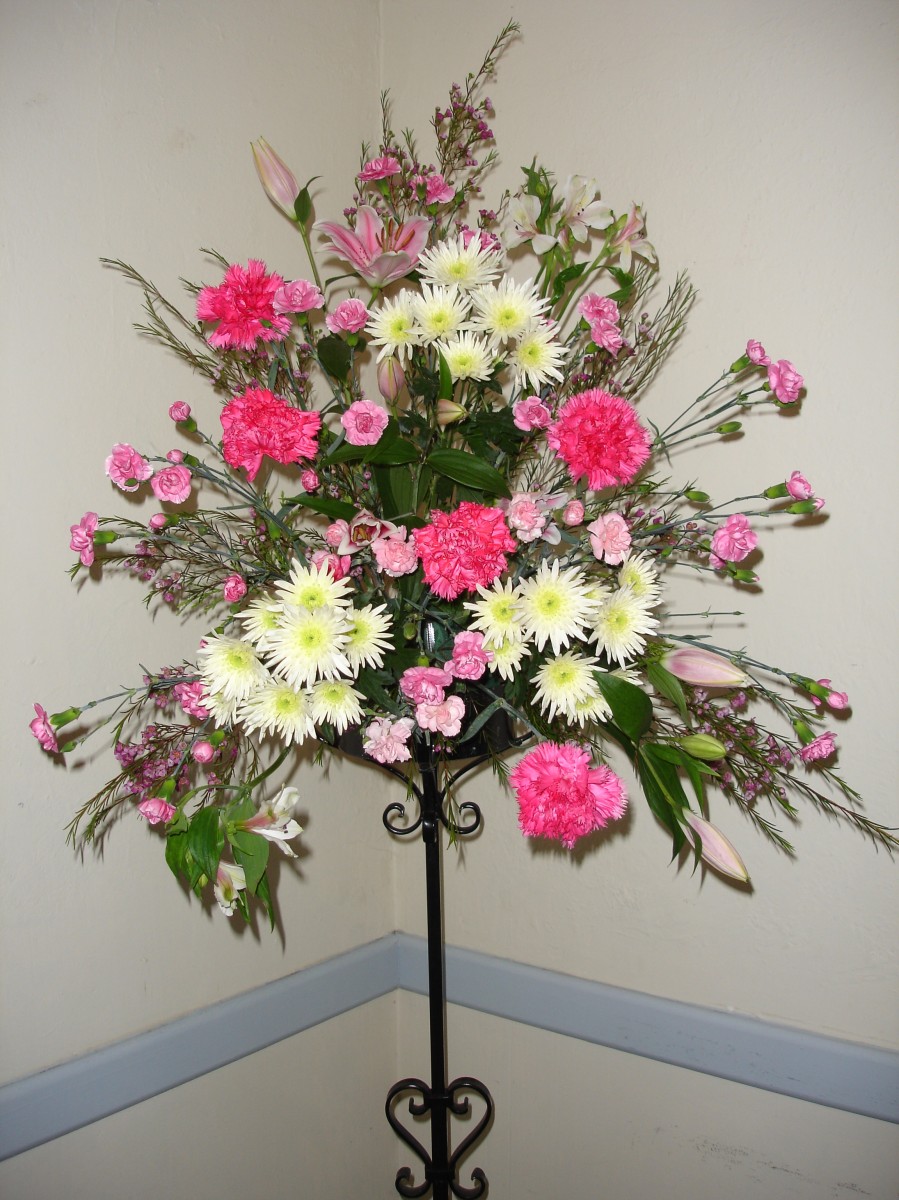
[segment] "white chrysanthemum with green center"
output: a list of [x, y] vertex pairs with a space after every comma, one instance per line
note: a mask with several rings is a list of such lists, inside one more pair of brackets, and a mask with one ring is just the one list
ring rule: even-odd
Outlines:
[[517, 589], [509, 579], [502, 582], [498, 579], [489, 587], [479, 586], [478, 590], [481, 600], [465, 603], [464, 608], [476, 615], [470, 623], [470, 629], [483, 632], [493, 648], [501, 646], [507, 642], [521, 641], [520, 612]]
[[575, 713], [571, 719], [575, 721], [582, 727], [585, 723], [605, 722], [612, 714], [612, 710], [594, 679], [595, 693], [575, 704]]
[[260, 596], [252, 601], [238, 617], [244, 629], [246, 638], [252, 642], [260, 652], [267, 648], [269, 635], [278, 627], [283, 611], [283, 605], [269, 596]]
[[276, 736], [287, 744], [300, 744], [308, 737], [314, 736], [314, 725], [310, 709], [308, 692], [296, 690], [286, 683], [273, 682], [246, 699], [238, 708], [237, 718], [249, 731]]
[[410, 291], [402, 291], [397, 296], [383, 301], [366, 326], [366, 333], [371, 343], [382, 347], [378, 356], [377, 362], [388, 356], [396, 356], [402, 363], [408, 355], [409, 349], [421, 344], [421, 333], [415, 319], [414, 297]]
[[370, 605], [359, 609], [352, 608], [347, 611], [347, 625], [345, 654], [355, 675], [363, 666], [380, 667], [383, 661], [383, 651], [393, 648], [389, 634], [391, 623], [384, 604], [376, 608]]
[[596, 658], [575, 652], [567, 652], [546, 661], [534, 675], [535, 698], [543, 713], [551, 720], [559, 713], [569, 720], [578, 720], [578, 704], [595, 699], [598, 689], [592, 674], [598, 665]]
[[511, 339], [519, 338], [539, 321], [549, 301], [540, 298], [530, 280], [520, 284], [508, 277], [504, 277], [498, 284], [479, 288], [472, 295], [474, 314], [472, 328], [487, 335], [491, 346], [498, 346]]
[[648, 555], [643, 552], [625, 558], [620, 567], [618, 581], [620, 587], [629, 587], [636, 596], [649, 604], [654, 604], [660, 598], [661, 592], [658, 573], [653, 566]]
[[525, 638], [534, 640], [539, 650], [549, 641], [556, 655], [573, 639], [586, 640], [586, 629], [595, 621], [599, 605], [596, 599], [591, 596], [591, 587], [575, 567], [561, 568], [558, 559], [554, 559], [551, 565], [544, 559], [535, 575], [519, 584], [519, 597], [522, 629]]
[[298, 689], [319, 679], [331, 679], [353, 673], [345, 653], [347, 624], [345, 609], [323, 608], [310, 612], [302, 609], [290, 608], [285, 610], [281, 626], [270, 637], [268, 657], [276, 674]]
[[493, 357], [485, 341], [468, 331], [464, 331], [447, 341], [438, 341], [436, 345], [446, 362], [452, 379], [456, 381], [468, 379], [485, 380], [489, 378], [493, 368]]
[[227, 704], [241, 701], [270, 680], [270, 674], [250, 642], [230, 637], [209, 635], [198, 651], [198, 665], [203, 684], [210, 696], [219, 696]]
[[488, 665], [488, 670], [497, 672], [503, 679], [511, 682], [519, 673], [523, 659], [531, 654], [530, 650], [524, 642], [507, 640], [500, 644], [496, 644], [486, 637], [483, 645], [484, 649], [492, 651], [493, 658]]
[[516, 383], [523, 388], [526, 383], [535, 392], [550, 379], [561, 382], [563, 377], [561, 369], [565, 358], [565, 348], [557, 341], [555, 324], [544, 322], [525, 332], [508, 358]]
[[344, 732], [349, 725], [359, 723], [364, 718], [360, 701], [365, 698], [347, 682], [342, 680], [325, 680], [314, 685], [310, 692], [311, 712], [316, 723], [329, 723], [338, 734]]
[[436, 285], [421, 284], [421, 294], [413, 299], [414, 311], [423, 344], [429, 344], [438, 339], [446, 339], [459, 332], [469, 328], [468, 317], [470, 306], [470, 299], [455, 286], [448, 287]]
[[603, 602], [595, 624], [594, 635], [597, 644], [609, 658], [624, 666], [627, 660], [632, 659], [645, 649], [645, 635], [653, 632], [659, 622], [650, 614], [651, 603], [635, 595], [631, 588], [625, 586], [610, 594]]
[[469, 291], [486, 284], [496, 277], [500, 270], [500, 255], [495, 251], [482, 249], [478, 237], [472, 237], [466, 247], [463, 235], [444, 241], [421, 254], [416, 268], [422, 280], [428, 283], [446, 286], [454, 285], [463, 291]]
[[335, 580], [325, 562], [317, 566], [294, 560], [288, 580], [278, 581], [275, 586], [283, 605], [290, 606], [312, 612], [324, 607], [345, 607], [351, 603], [346, 594], [352, 586], [350, 578]]

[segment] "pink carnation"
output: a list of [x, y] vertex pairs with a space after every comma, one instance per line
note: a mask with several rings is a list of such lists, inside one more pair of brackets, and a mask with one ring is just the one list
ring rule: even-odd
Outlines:
[[152, 515], [149, 519], [147, 523], [150, 529], [158, 532], [165, 528], [169, 521], [168, 515], [160, 512]]
[[55, 733], [46, 710], [36, 702], [33, 707], [37, 715], [29, 724], [30, 730], [41, 746], [47, 753], [56, 753], [59, 749]]
[[355, 298], [351, 298], [340, 303], [332, 314], [326, 316], [326, 324], [331, 333], [337, 334], [341, 332], [358, 333], [364, 328], [371, 316], [369, 311], [363, 302]]
[[260, 469], [264, 455], [282, 463], [291, 463], [314, 456], [318, 449], [316, 439], [322, 420], [318, 413], [298, 410], [266, 389], [250, 387], [241, 395], [230, 400], [221, 411], [224, 459], [234, 468], [246, 467], [248, 479], [252, 481]]
[[420, 666], [406, 669], [399, 680], [401, 693], [408, 699], [417, 704], [439, 705], [443, 702], [446, 688], [452, 684], [453, 676], [441, 668]]
[[558, 744], [545, 741], [526, 754], [510, 775], [510, 781], [517, 795], [520, 827], [525, 836], [550, 838], [559, 841], [568, 849], [572, 849], [578, 840], [623, 815], [627, 802], [623, 782], [605, 765], [591, 766], [588, 753], [575, 743]]
[[455, 195], [455, 189], [447, 184], [442, 174], [436, 173], [427, 177], [424, 181], [426, 192], [426, 204], [445, 203], [452, 199]]
[[350, 555], [340, 555], [321, 550], [311, 553], [309, 560], [311, 565], [319, 569], [325, 565], [335, 581], [342, 579], [348, 574], [352, 561]]
[[830, 732], [825, 732], [800, 749], [800, 758], [806, 763], [827, 759], [836, 752], [835, 736]]
[[97, 528], [98, 522], [98, 514], [91, 512], [86, 512], [78, 524], [70, 527], [71, 538], [70, 543], [70, 549], [79, 553], [81, 563], [86, 566], [90, 566], [94, 560], [94, 550], [93, 535]]
[[804, 384], [804, 379], [796, 370], [792, 363], [787, 360], [780, 360], [775, 364], [768, 365], [768, 383], [778, 400], [784, 404], [795, 403]]
[[382, 156], [373, 159], [366, 163], [356, 177], [363, 182], [375, 181], [401, 173], [401, 167], [399, 162], [394, 156]]
[[203, 702], [205, 695], [204, 685], [199, 680], [191, 683], [182, 683], [174, 686], [173, 693], [185, 714], [203, 720], [209, 717], [210, 712]]
[[588, 486], [595, 490], [630, 482], [649, 458], [651, 435], [638, 421], [634, 407], [626, 400], [599, 389], [591, 389], [573, 396], [563, 407], [547, 434], [548, 444], [567, 465], [573, 481], [586, 477]]
[[565, 507], [563, 513], [563, 520], [566, 525], [571, 526], [579, 525], [583, 520], [585, 513], [584, 505], [578, 500], [571, 500]]
[[397, 578], [415, 571], [419, 562], [414, 542], [407, 539], [405, 525], [383, 536], [373, 540], [371, 546], [378, 568], [385, 574], [393, 578]]
[[376, 718], [364, 730], [363, 748], [365, 753], [380, 763], [392, 763], [402, 761], [408, 761], [411, 757], [411, 752], [407, 744], [415, 726], [412, 718], [403, 718], [393, 721], [387, 718]]
[[517, 544], [507, 528], [502, 510], [465, 501], [453, 512], [432, 511], [430, 523], [413, 531], [417, 551], [422, 562], [425, 580], [433, 591], [443, 599], [454, 599], [464, 591], [473, 592], [479, 587], [488, 585], [505, 570], [507, 563], [506, 555], [515, 551]]
[[615, 357], [624, 343], [624, 338], [618, 326], [611, 321], [599, 320], [591, 324], [590, 331], [592, 341], [599, 347], [606, 350]]
[[360, 400], [351, 404], [341, 416], [340, 420], [346, 432], [346, 439], [352, 446], [373, 445], [378, 442], [386, 427], [389, 419], [386, 410], [369, 400]]
[[172, 404], [168, 411], [170, 418], [177, 423], [185, 421], [189, 419], [191, 412], [191, 407], [187, 402], [179, 401]]
[[137, 805], [138, 811], [151, 825], [168, 822], [176, 811], [175, 806], [160, 797], [149, 797]]
[[151, 480], [151, 488], [159, 501], [180, 504], [187, 500], [191, 491], [191, 473], [189, 469], [181, 465], [173, 465], [159, 471]]
[[785, 486], [790, 496], [797, 501], [804, 501], [813, 497], [813, 490], [807, 479], [799, 471], [793, 471]]
[[513, 405], [513, 422], [517, 428], [525, 432], [547, 428], [552, 420], [551, 412], [545, 403], [537, 396], [531, 396], [518, 400]]
[[488, 664], [494, 657], [493, 652], [484, 649], [484, 634], [474, 631], [463, 631], [456, 635], [451, 658], [445, 665], [446, 671], [458, 679], [471, 680], [480, 679], [484, 673]]
[[612, 512], [601, 516], [587, 526], [592, 550], [597, 559], [604, 560], [611, 565], [618, 565], [624, 560], [631, 546], [631, 535], [626, 520], [620, 513]]
[[194, 760], [202, 764], [208, 764], [215, 756], [215, 747], [206, 739], [195, 741], [191, 748], [191, 755]]
[[236, 603], [246, 595], [247, 591], [247, 586], [246, 582], [240, 574], [232, 574], [227, 577], [223, 585], [223, 597], [227, 603]]
[[282, 284], [275, 294], [272, 303], [275, 312], [279, 314], [296, 314], [322, 308], [324, 304], [324, 296], [317, 286], [306, 280], [295, 280]]
[[509, 501], [504, 501], [502, 505], [509, 526], [519, 541], [526, 543], [534, 541], [541, 536], [547, 523], [547, 515], [544, 507], [535, 498], [536, 493], [515, 493]]
[[753, 364], [758, 365], [766, 366], [770, 365], [771, 360], [761, 343], [752, 339], [747, 342], [746, 351], [747, 356]]
[[183, 462], [184, 458], [184, 453], [179, 449], [173, 449], [166, 453], [166, 459], [173, 464], [179, 464]]
[[153, 472], [151, 465], [129, 443], [115, 444], [105, 463], [105, 472], [122, 491], [135, 492], [140, 482], [149, 479]]
[[578, 310], [590, 326], [600, 321], [616, 323], [620, 320], [619, 308], [616, 302], [610, 298], [601, 296], [595, 293], [587, 293], [578, 304]]
[[727, 520], [724, 526], [718, 529], [712, 539], [711, 546], [710, 563], [715, 569], [719, 569], [727, 562], [737, 562], [743, 560], [758, 545], [758, 536], [750, 529], [747, 517], [742, 514], [732, 514]]
[[202, 288], [197, 299], [197, 316], [200, 321], [215, 321], [219, 324], [207, 337], [211, 346], [252, 350], [258, 341], [281, 341], [290, 331], [291, 323], [287, 317], [276, 312], [273, 300], [285, 281], [279, 274], [267, 274], [265, 263], [258, 260], [250, 260], [246, 269], [236, 264], [228, 266], [222, 285]]
[[447, 737], [455, 737], [460, 733], [462, 719], [465, 713], [464, 701], [459, 696], [450, 696], [438, 704], [418, 704], [415, 713], [415, 720], [421, 729], [438, 732]]
[[312, 468], [308, 468], [302, 471], [300, 478], [301, 485], [306, 492], [313, 492], [319, 487], [320, 483], [318, 474]]

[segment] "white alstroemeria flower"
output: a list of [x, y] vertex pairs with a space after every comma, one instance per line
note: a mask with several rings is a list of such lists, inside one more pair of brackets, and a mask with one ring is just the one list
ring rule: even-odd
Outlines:
[[614, 219], [610, 208], [596, 200], [597, 192], [596, 180], [577, 175], [568, 176], [564, 189], [562, 208], [560, 215], [560, 231], [559, 240], [564, 245], [568, 245], [571, 239], [581, 244], [587, 240], [589, 227], [601, 230], [608, 227]]
[[514, 227], [505, 237], [506, 245], [511, 248], [531, 241], [535, 254], [541, 256], [548, 252], [556, 243], [556, 237], [540, 231], [537, 227], [541, 206], [540, 198], [530, 195], [523, 195], [514, 199], [510, 206], [509, 215]]
[[287, 843], [302, 832], [302, 827], [291, 817], [299, 796], [298, 788], [284, 785], [276, 797], [261, 807], [255, 816], [237, 824], [237, 828], [254, 833], [279, 845], [283, 852], [290, 857], [298, 857]]
[[226, 916], [230, 917], [237, 902], [237, 893], [246, 888], [246, 881], [244, 869], [238, 865], [225, 862], [219, 862], [216, 882], [214, 886], [214, 894], [221, 910]]

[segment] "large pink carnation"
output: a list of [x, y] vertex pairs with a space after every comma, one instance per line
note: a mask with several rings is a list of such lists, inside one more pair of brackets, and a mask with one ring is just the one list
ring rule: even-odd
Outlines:
[[526, 754], [510, 775], [510, 781], [517, 794], [520, 827], [525, 836], [550, 838], [559, 841], [568, 849], [572, 849], [577, 841], [623, 815], [627, 802], [623, 782], [605, 765], [591, 766], [588, 753], [575, 743], [559, 744], [545, 741]]
[[197, 299], [197, 316], [200, 321], [218, 321], [218, 327], [207, 336], [211, 346], [252, 350], [257, 341], [281, 341], [290, 332], [291, 324], [289, 317], [277, 312], [274, 303], [275, 297], [285, 282], [279, 274], [267, 274], [265, 262], [250, 259], [246, 268], [236, 264], [228, 266], [222, 285], [202, 288]]
[[574, 481], [586, 476], [588, 486], [594, 490], [630, 482], [649, 458], [650, 434], [640, 423], [633, 407], [628, 401], [599, 389], [592, 389], [573, 396], [560, 411], [558, 417], [546, 434], [550, 446], [565, 462]]
[[227, 403], [221, 413], [223, 431], [223, 456], [233, 468], [245, 467], [250, 481], [254, 479], [260, 468], [264, 455], [282, 463], [293, 463], [303, 458], [312, 458], [318, 450], [316, 439], [322, 420], [318, 413], [298, 410], [266, 389], [252, 388]]
[[465, 501], [453, 512], [432, 511], [430, 524], [413, 531], [417, 551], [422, 563], [425, 580], [433, 591], [443, 599], [456, 599], [463, 591], [474, 592], [478, 587], [489, 585], [507, 566], [506, 554], [514, 552], [517, 544], [506, 526], [503, 512], [499, 509]]

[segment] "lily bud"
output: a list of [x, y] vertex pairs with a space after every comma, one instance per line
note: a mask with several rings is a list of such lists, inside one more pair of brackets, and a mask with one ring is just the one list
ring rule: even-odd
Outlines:
[[264, 190], [271, 201], [291, 220], [296, 220], [295, 206], [300, 190], [297, 179], [264, 138], [259, 138], [257, 142], [251, 143], [255, 166]]
[[725, 746], [720, 740], [709, 734], [697, 733], [678, 739], [678, 745], [694, 758], [706, 761], [716, 761], [725, 757], [727, 750]]
[[663, 666], [680, 680], [694, 686], [711, 687], [741, 687], [746, 685], [749, 681], [746, 675], [730, 660], [722, 656], [697, 646], [677, 648], [665, 655], [661, 661]]
[[726, 876], [742, 882], [749, 882], [749, 875], [744, 863], [731, 843], [716, 827], [687, 809], [683, 815], [689, 827], [685, 832], [692, 843], [696, 844], [693, 835], [697, 835], [701, 843], [700, 856], [705, 863]]
[[439, 399], [437, 403], [437, 423], [440, 428], [444, 428], [448, 425], [463, 419], [467, 416], [467, 410], [461, 405], [449, 399]]
[[390, 402], [395, 401], [405, 382], [404, 372], [396, 358], [389, 356], [380, 362], [377, 369], [378, 388], [381, 395]]

